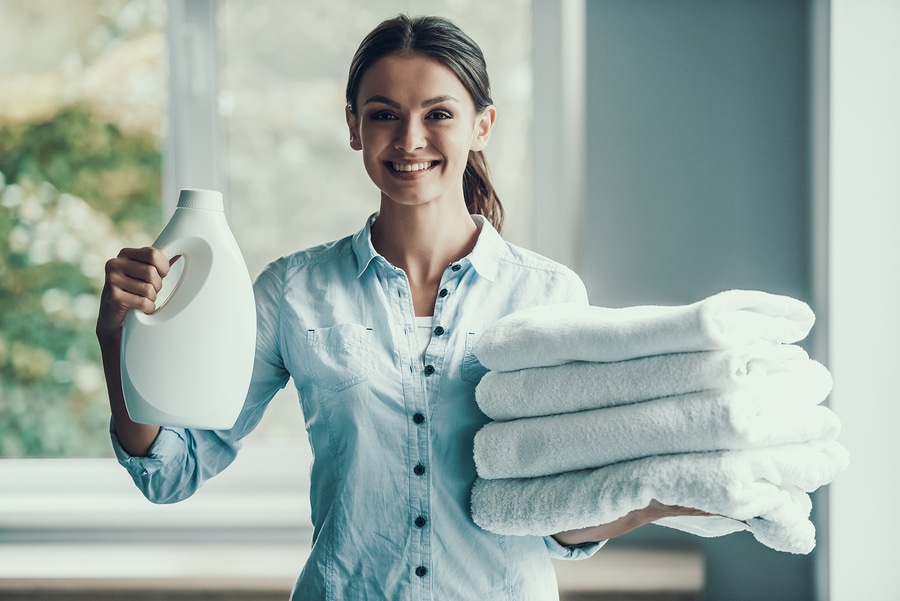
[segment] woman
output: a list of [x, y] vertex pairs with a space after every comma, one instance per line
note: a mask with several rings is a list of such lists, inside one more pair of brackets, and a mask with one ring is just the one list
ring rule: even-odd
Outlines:
[[315, 457], [311, 475], [311, 502], [314, 531], [311, 555], [295, 587], [292, 599], [525, 599], [546, 600], [558, 596], [550, 557], [589, 557], [605, 540], [662, 517], [692, 512], [655, 503], [612, 524], [540, 538], [499, 536], [480, 529], [469, 516], [469, 492], [475, 476], [472, 448], [473, 434], [488, 421], [474, 403], [474, 387], [485, 371], [473, 353], [479, 333], [506, 313], [538, 304], [588, 301], [583, 284], [571, 270], [501, 240], [502, 208], [491, 184], [483, 154], [496, 118], [483, 57], [476, 43], [445, 19], [400, 17], [382, 23], [364, 39], [352, 61], [347, 89], [346, 117], [352, 149], [361, 152], [365, 169], [381, 192], [380, 208], [357, 234], [271, 262], [255, 282], [259, 332], [253, 381], [237, 424], [229, 431], [184, 430], [136, 424], [129, 420], [121, 394], [118, 354], [121, 325], [127, 310], [150, 312], [170, 263], [155, 249], [126, 249], [109, 262], [97, 330], [103, 353], [113, 417], [112, 438], [119, 459], [148, 498], [161, 503], [181, 501], [233, 460], [241, 439], [255, 427], [273, 395], [292, 378], [298, 391]]

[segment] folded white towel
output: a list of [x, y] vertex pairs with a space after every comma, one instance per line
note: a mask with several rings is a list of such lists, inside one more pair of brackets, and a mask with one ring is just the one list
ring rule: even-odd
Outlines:
[[681, 516], [664, 518], [653, 523], [703, 537], [717, 537], [740, 531], [750, 530], [758, 540], [772, 548], [797, 552], [805, 552], [813, 548], [815, 540], [815, 528], [808, 518], [811, 512], [812, 503], [808, 494], [794, 487], [783, 487], [793, 501], [774, 510], [765, 518], [753, 518], [743, 521], [718, 515], [700, 516]]
[[762, 447], [817, 440], [834, 440], [840, 431], [840, 420], [829, 408], [819, 405], [831, 391], [832, 381], [829, 371], [818, 362], [807, 358], [794, 369], [771, 375], [750, 385], [725, 390], [712, 390], [587, 411], [488, 423], [474, 437], [474, 456], [478, 475], [484, 478], [525, 478], [591, 468], [652, 455]]
[[586, 362], [580, 361], [549, 367], [540, 367], [507, 372], [487, 372], [476, 388], [476, 401], [483, 412], [494, 421], [586, 410], [711, 389], [730, 387], [750, 383], [774, 372], [789, 370], [808, 359], [807, 353], [800, 346], [768, 343], [737, 347], [715, 351], [675, 353], [608, 363]]
[[814, 321], [814, 313], [800, 300], [759, 291], [729, 290], [689, 305], [677, 306], [637, 306], [618, 309], [570, 304], [540, 306], [523, 310], [503, 317], [483, 333], [477, 345], [476, 354], [481, 363], [492, 371], [511, 371], [525, 368], [556, 365], [576, 361], [619, 361], [653, 355], [681, 352], [716, 350], [763, 341], [779, 343], [791, 343], [801, 340], [809, 333]]
[[692, 507], [714, 514], [748, 522], [748, 527], [759, 541], [775, 549], [797, 553], [808, 553], [815, 544], [807, 520], [800, 519], [793, 488], [807, 493], [830, 482], [848, 466], [848, 452], [836, 441], [806, 443], [756, 449], [648, 457], [599, 468], [536, 478], [490, 480], [478, 478], [473, 487], [471, 501], [472, 517], [479, 526], [495, 533], [515, 535], [544, 535], [611, 522], [634, 510], [646, 507], [653, 498], [664, 504]]

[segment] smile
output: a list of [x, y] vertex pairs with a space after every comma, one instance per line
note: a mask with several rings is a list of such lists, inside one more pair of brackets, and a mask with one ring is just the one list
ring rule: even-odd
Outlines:
[[414, 172], [427, 170], [437, 164], [437, 161], [426, 161], [428, 162], [408, 163], [403, 163], [389, 162], [392, 169], [399, 172]]

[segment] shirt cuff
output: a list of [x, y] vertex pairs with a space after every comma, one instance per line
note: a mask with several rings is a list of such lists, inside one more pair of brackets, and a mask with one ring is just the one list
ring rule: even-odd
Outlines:
[[146, 457], [132, 456], [125, 451], [118, 438], [113, 422], [110, 421], [110, 437], [115, 455], [119, 463], [136, 479], [143, 478], [162, 470], [172, 458], [182, 453], [185, 446], [183, 430], [163, 426], [150, 448]]
[[552, 536], [544, 536], [545, 544], [552, 558], [556, 559], [573, 560], [587, 559], [596, 553], [601, 547], [605, 545], [606, 541], [583, 543], [575, 545], [565, 546], [561, 544]]

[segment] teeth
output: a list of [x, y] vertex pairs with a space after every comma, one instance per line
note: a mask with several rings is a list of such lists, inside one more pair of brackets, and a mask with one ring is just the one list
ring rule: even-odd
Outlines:
[[423, 162], [419, 163], [405, 164], [392, 163], [393, 170], [404, 172], [409, 172], [423, 170], [430, 168], [432, 166], [432, 162]]

